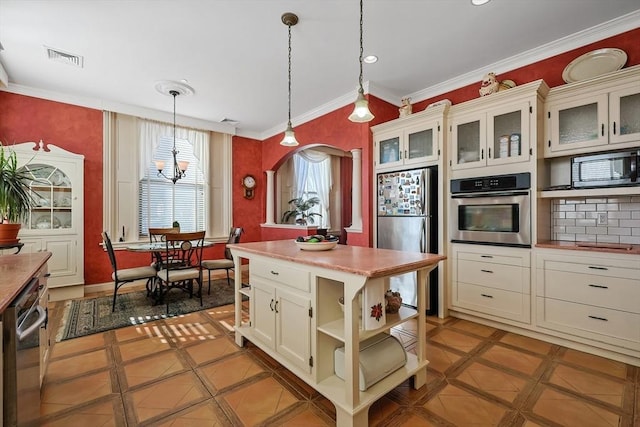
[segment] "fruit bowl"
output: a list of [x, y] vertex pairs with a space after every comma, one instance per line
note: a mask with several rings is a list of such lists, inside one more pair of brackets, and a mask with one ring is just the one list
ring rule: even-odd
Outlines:
[[295, 242], [299, 249], [309, 251], [323, 251], [330, 250], [336, 247], [339, 241], [331, 241], [309, 242], [303, 242], [295, 241]]

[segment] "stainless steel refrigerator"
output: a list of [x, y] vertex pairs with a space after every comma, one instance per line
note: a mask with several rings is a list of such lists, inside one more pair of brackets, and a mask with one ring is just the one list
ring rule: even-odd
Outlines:
[[[437, 168], [423, 168], [410, 170], [377, 174], [377, 247], [381, 248], [428, 253], [437, 253]], [[416, 272], [392, 277], [390, 283], [391, 289], [400, 291], [404, 304], [417, 307]], [[429, 288], [427, 294], [427, 314], [437, 313], [437, 275], [432, 272], [429, 278]]]

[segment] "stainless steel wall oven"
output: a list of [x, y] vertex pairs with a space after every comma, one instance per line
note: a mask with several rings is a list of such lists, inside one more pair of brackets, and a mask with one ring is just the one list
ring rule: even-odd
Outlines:
[[451, 180], [451, 201], [450, 236], [451, 242], [524, 247], [531, 247], [530, 177], [529, 173], [514, 174]]
[[37, 277], [31, 280], [28, 284], [3, 313], [3, 398], [4, 426], [21, 426], [32, 422], [39, 417], [40, 397], [40, 352], [39, 331], [47, 321], [47, 310], [39, 305], [39, 291], [41, 284]]

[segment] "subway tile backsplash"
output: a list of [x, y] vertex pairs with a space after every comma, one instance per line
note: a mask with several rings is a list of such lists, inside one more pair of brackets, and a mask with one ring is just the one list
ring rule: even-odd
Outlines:
[[640, 244], [640, 196], [617, 196], [609, 198], [580, 198], [554, 199], [552, 203], [552, 236], [554, 240], [595, 242], [606, 243]]

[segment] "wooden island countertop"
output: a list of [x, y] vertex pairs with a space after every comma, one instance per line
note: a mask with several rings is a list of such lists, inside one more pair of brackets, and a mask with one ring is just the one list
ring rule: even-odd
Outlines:
[[51, 252], [37, 252], [31, 253], [4, 255], [0, 256], [0, 313], [4, 311], [9, 305], [28, 283], [38, 272], [51, 256]]
[[444, 255], [412, 252], [401, 252], [392, 250], [344, 245], [338, 245], [333, 249], [325, 251], [309, 251], [299, 249], [294, 240], [279, 240], [277, 241], [269, 241], [233, 244], [227, 246], [231, 248], [236, 247], [246, 252], [304, 264], [336, 270], [372, 278], [394, 275], [417, 270], [431, 266], [445, 259]]

